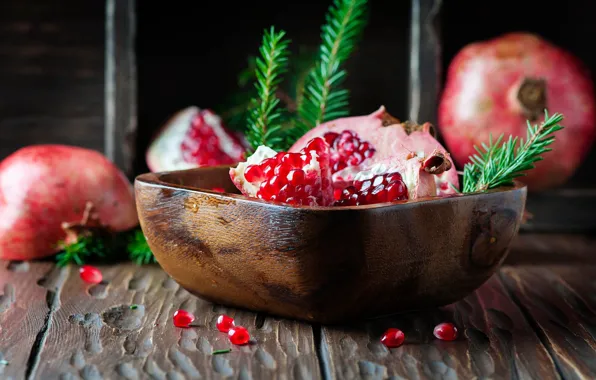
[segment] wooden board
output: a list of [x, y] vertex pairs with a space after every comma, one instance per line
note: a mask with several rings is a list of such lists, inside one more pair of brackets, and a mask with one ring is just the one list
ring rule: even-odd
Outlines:
[[596, 306], [595, 290], [596, 266], [567, 266], [562, 265], [549, 267], [506, 267], [501, 273], [503, 280], [533, 324], [553, 358], [562, 376], [569, 379], [591, 379], [596, 378]]
[[50, 317], [52, 312], [56, 305], [56, 292], [61, 286], [63, 279], [62, 273], [54, 269], [52, 263], [40, 263], [34, 264], [10, 262], [0, 262], [0, 379], [20, 378], [30, 372], [35, 365], [35, 359], [44, 340], [46, 331], [51, 322]]
[[[380, 319], [363, 325], [350, 328], [327, 327], [322, 330], [322, 342], [323, 362], [329, 379], [434, 379], [477, 378], [508, 379], [512, 378], [557, 379], [557, 372], [553, 362], [519, 309], [510, 299], [507, 292], [497, 277], [493, 277], [479, 290], [465, 299], [441, 310], [406, 314], [397, 317]], [[433, 336], [433, 327], [440, 322], [454, 322], [460, 331], [460, 339], [453, 342], [438, 341]], [[406, 344], [396, 349], [387, 349], [378, 340], [388, 327], [400, 328], [406, 334]]]
[[[48, 332], [48, 337], [40, 355], [36, 378], [74, 378], [144, 378], [161, 379], [172, 378], [203, 379], [231, 377], [247, 379], [276, 378], [318, 379], [320, 372], [311, 326], [296, 322], [258, 317], [252, 313], [216, 307], [193, 296], [179, 287], [157, 266], [124, 265], [101, 268], [106, 284], [93, 286], [85, 285], [75, 272], [71, 272], [60, 295], [61, 303], [54, 316], [54, 322]], [[216, 331], [215, 322], [218, 315], [224, 312], [235, 318], [238, 323], [247, 327], [255, 340], [254, 344], [243, 347], [232, 347], [224, 334]], [[182, 329], [173, 326], [171, 317], [179, 307], [197, 314], [197, 327]], [[232, 348], [232, 353], [212, 356], [212, 350]]]

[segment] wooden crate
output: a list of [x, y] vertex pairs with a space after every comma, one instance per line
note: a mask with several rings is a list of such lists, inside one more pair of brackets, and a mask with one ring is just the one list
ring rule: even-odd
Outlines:
[[64, 0], [59, 3], [36, 0], [2, 2], [0, 8], [0, 160], [21, 147], [32, 144], [53, 143], [77, 145], [103, 152], [132, 177], [132, 160], [134, 152], [134, 130], [136, 126], [136, 85], [134, 59], [134, 0], [113, 0], [85, 2]]

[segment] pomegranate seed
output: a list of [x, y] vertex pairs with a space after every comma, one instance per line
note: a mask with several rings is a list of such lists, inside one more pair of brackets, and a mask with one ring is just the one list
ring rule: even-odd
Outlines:
[[216, 324], [217, 329], [221, 332], [228, 333], [230, 329], [231, 328], [235, 326], [234, 321], [234, 319], [224, 314], [223, 314], [218, 317]]
[[399, 173], [395, 172], [396, 173], [391, 173], [386, 176], [386, 180], [389, 184], [393, 183], [397, 181], [401, 181], [402, 180], [402, 176]]
[[386, 347], [391, 348], [396, 348], [400, 346], [404, 343], [405, 337], [404, 333], [400, 330], [396, 328], [390, 328], [382, 335], [381, 341]]
[[250, 336], [246, 328], [245, 328], [241, 326], [234, 326], [229, 329], [228, 334], [229, 339], [232, 344], [237, 345], [243, 345], [248, 343], [250, 339]]
[[263, 179], [263, 171], [259, 165], [248, 165], [245, 170], [244, 175], [245, 178], [248, 182], [253, 183], [259, 181]]
[[264, 160], [263, 161], [260, 165], [261, 168], [264, 176], [268, 176], [277, 164], [277, 162], [275, 158], [268, 158]]
[[342, 197], [342, 189], [339, 188], [335, 188], [334, 191], [334, 199], [337, 201], [341, 199]]
[[181, 309], [179, 309], [174, 313], [173, 318], [173, 322], [176, 327], [186, 328], [195, 320], [195, 316], [191, 313], [185, 310]]
[[102, 282], [103, 278], [101, 271], [97, 268], [93, 266], [89, 265], [83, 265], [79, 270], [79, 274], [81, 279], [85, 282], [92, 284], [97, 284]]
[[339, 135], [338, 133], [332, 132], [326, 132], [323, 137], [329, 146], [332, 146], [334, 141], [336, 140]]
[[287, 178], [290, 184], [294, 186], [302, 185], [304, 183], [305, 179], [305, 174], [303, 170], [299, 169], [293, 169], [288, 173]]
[[439, 323], [434, 329], [433, 333], [436, 338], [442, 340], [448, 341], [452, 341], [456, 339], [458, 334], [457, 328], [451, 323]]
[[213, 190], [212, 191], [221, 193], [225, 193], [225, 189], [220, 187], [215, 187], [211, 189]]
[[340, 134], [333, 132], [328, 132], [323, 135], [323, 138], [327, 144], [331, 147], [330, 152], [330, 156], [332, 167], [332, 172], [334, 173], [343, 169], [349, 166], [353, 166], [361, 164], [365, 158], [369, 158], [373, 156], [375, 152], [370, 143], [365, 141], [360, 140], [357, 134], [349, 130], [343, 130]]
[[324, 139], [320, 138], [315, 138], [311, 140], [307, 143], [307, 144], [303, 151], [308, 152], [313, 150], [317, 152], [317, 153], [324, 152], [328, 147]]
[[346, 162], [342, 161], [338, 161], [333, 165], [332, 170], [333, 172], [337, 172], [341, 170], [342, 170], [347, 167], [347, 166]]
[[342, 192], [342, 198], [351, 198], [351, 196], [357, 193], [357, 192], [356, 188], [352, 186], [347, 186]]

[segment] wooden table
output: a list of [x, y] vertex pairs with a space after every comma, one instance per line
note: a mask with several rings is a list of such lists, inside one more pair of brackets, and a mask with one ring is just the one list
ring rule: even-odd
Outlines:
[[[75, 267], [59, 269], [50, 262], [18, 263], [0, 263], [0, 378], [5, 379], [145, 379], [462, 379], [481, 378], [504, 379], [596, 379], [596, 239], [580, 236], [544, 236], [522, 235], [517, 240], [506, 265], [481, 288], [463, 300], [441, 309], [412, 313], [346, 326], [319, 326], [226, 308], [200, 300], [181, 288], [157, 266], [138, 267], [132, 264], [102, 267], [106, 284], [88, 286], [81, 281]], [[212, 351], [231, 347], [225, 335], [215, 330], [215, 318], [224, 311], [249, 329], [256, 342], [245, 347], [233, 347], [230, 353], [212, 355]], [[433, 325], [443, 321], [453, 321], [461, 332], [459, 341], [444, 342], [433, 339]], [[379, 343], [379, 337], [387, 327], [398, 327], [406, 333], [406, 342], [402, 347], [389, 350]], [[172, 315], [180, 307], [198, 315], [198, 327], [183, 329], [172, 326]]]

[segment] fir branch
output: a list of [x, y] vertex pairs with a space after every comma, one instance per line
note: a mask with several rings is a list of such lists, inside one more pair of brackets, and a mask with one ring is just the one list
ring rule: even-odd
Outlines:
[[62, 267], [71, 264], [82, 265], [91, 260], [108, 256], [108, 251], [104, 239], [96, 236], [82, 236], [74, 243], [67, 245], [60, 241], [59, 246], [63, 248], [63, 251], [56, 256], [57, 266]]
[[493, 143], [491, 135], [488, 144], [482, 144], [482, 148], [475, 147], [478, 153], [470, 157], [470, 162], [464, 166], [463, 183], [463, 193], [484, 191], [506, 185], [512, 185], [514, 179], [524, 175], [527, 170], [533, 169], [535, 163], [543, 159], [542, 154], [551, 151], [548, 147], [556, 140], [552, 134], [564, 128], [559, 124], [563, 119], [563, 115], [556, 113], [549, 117], [545, 109], [544, 123], [532, 126], [528, 120], [527, 125], [527, 136], [525, 141], [511, 136], [503, 143], [503, 134]]
[[126, 248], [130, 259], [138, 265], [149, 264], [156, 262], [155, 258], [151, 250], [141, 229], [136, 229], [132, 234], [129, 240]]
[[256, 78], [255, 87], [258, 95], [252, 99], [250, 112], [248, 118], [248, 131], [246, 137], [253, 151], [260, 145], [265, 145], [274, 149], [284, 140], [278, 135], [281, 128], [282, 113], [278, 108], [280, 100], [276, 96], [277, 89], [288, 66], [288, 50], [289, 40], [285, 39], [286, 32], [282, 31], [276, 32], [273, 26], [269, 31], [265, 30], [260, 49], [260, 56], [256, 60]]
[[347, 60], [353, 51], [366, 23], [366, 10], [367, 0], [335, 0], [326, 16], [326, 23], [322, 28], [322, 43], [320, 47], [318, 61], [307, 77], [304, 89], [304, 98], [300, 105], [298, 112], [300, 119], [296, 127], [295, 136], [301, 136], [312, 128], [324, 122], [348, 115], [349, 111], [348, 107], [349, 91], [340, 87], [346, 78], [346, 71], [340, 67]]

